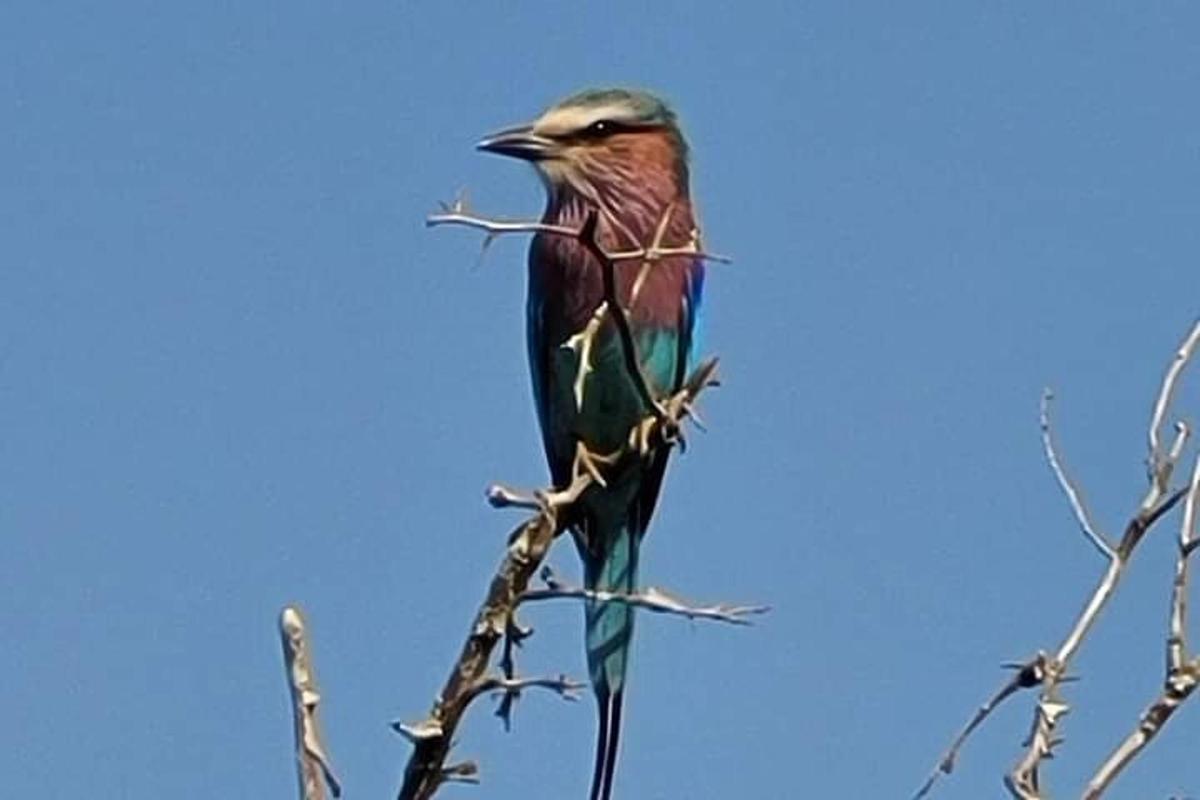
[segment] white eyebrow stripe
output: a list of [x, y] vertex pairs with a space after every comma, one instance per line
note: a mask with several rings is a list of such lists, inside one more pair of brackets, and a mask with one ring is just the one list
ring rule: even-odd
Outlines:
[[599, 120], [636, 121], [635, 116], [628, 107], [620, 104], [608, 104], [603, 106], [584, 107], [571, 106], [549, 110], [536, 121], [533, 128], [535, 133], [551, 136], [565, 134], [582, 129]]

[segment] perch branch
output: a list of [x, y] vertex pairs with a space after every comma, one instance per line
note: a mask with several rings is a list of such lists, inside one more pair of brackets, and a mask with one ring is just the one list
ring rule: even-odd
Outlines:
[[330, 760], [324, 746], [317, 720], [317, 710], [320, 700], [307, 639], [305, 622], [300, 609], [294, 606], [287, 606], [281, 612], [279, 626], [294, 718], [295, 746], [299, 782], [300, 800], [325, 800], [327, 788], [334, 798], [340, 797], [341, 787], [332, 769]]
[[[456, 225], [480, 229], [490, 235], [500, 235], [514, 233], [543, 233], [579, 239], [581, 233], [580, 229], [565, 225], [533, 221], [496, 220], [471, 214], [461, 200], [456, 200], [446, 211], [429, 215], [426, 219], [426, 227]], [[705, 251], [698, 244], [699, 234], [694, 231], [691, 241], [682, 245], [636, 248], [605, 253], [605, 259], [614, 262], [653, 260], [677, 256], [689, 256], [711, 262], [727, 264], [733, 262], [730, 257]]]
[[[598, 214], [592, 210], [588, 215], [579, 232], [579, 240], [597, 259], [602, 267], [605, 300], [617, 330], [626, 364], [626, 368], [645, 407], [650, 410], [659, 422], [666, 420], [666, 412], [654, 397], [638, 357], [636, 345], [626, 311], [622, 306], [618, 295], [615, 273], [616, 264], [601, 247], [598, 237]], [[669, 205], [665, 214], [671, 213]]]
[[1143, 712], [1135, 728], [1105, 760], [1090, 780], [1083, 795], [1084, 800], [1098, 799], [1125, 767], [1143, 751], [1200, 683], [1200, 658], [1189, 656], [1186, 636], [1189, 557], [1197, 547], [1195, 519], [1197, 502], [1200, 497], [1200, 456], [1194, 467], [1184, 507], [1180, 529], [1175, 573], [1172, 588], [1166, 654], [1166, 673], [1162, 692]]
[[[427, 800], [448, 780], [476, 780], [478, 771], [471, 761], [445, 767], [454, 733], [471, 700], [480, 694], [480, 685], [511, 690], [516, 679], [508, 675], [494, 679], [484, 677], [496, 644], [505, 636], [517, 604], [537, 572], [569, 509], [583, 491], [596, 481], [591, 471], [579, 467], [569, 487], [540, 492], [534, 497], [538, 512], [516, 528], [461, 652], [427, 719], [416, 724], [394, 726], [415, 744], [398, 794], [399, 800]], [[650, 417], [649, 427], [656, 446], [669, 446], [673, 442], [670, 429], [681, 425], [687, 410], [703, 390], [715, 383], [716, 360], [711, 358], [694, 371], [681, 390], [663, 406], [678, 415], [663, 421]], [[494, 487], [488, 496], [494, 504], [524, 505], [525, 497]]]
[[[542, 222], [507, 222], [484, 219], [468, 212], [461, 198], [426, 220], [428, 227], [454, 223], [486, 231], [485, 248], [497, 235], [521, 232], [574, 237], [601, 262], [605, 299], [594, 311], [586, 328], [565, 343], [579, 354], [579, 367], [574, 389], [576, 403], [582, 405], [587, 373], [591, 368], [591, 346], [605, 316], [611, 316], [619, 335], [625, 365], [649, 414], [631, 429], [626, 445], [609, 454], [595, 454], [579, 443], [569, 485], [527, 495], [498, 485], [488, 489], [488, 500], [495, 507], [524, 507], [536, 513], [513, 533], [507, 550], [457, 662], [427, 719], [414, 725], [393, 725], [415, 744], [399, 794], [400, 800], [428, 800], [446, 780], [477, 781], [478, 769], [472, 761], [445, 767], [454, 732], [472, 699], [485, 691], [501, 690], [505, 694], [497, 712], [508, 725], [513, 703], [523, 687], [536, 686], [554, 688], [565, 695], [575, 686], [564, 679], [517, 679], [512, 652], [530, 632], [516, 624], [515, 611], [533, 576], [579, 496], [592, 485], [606, 485], [603, 470], [629, 455], [646, 456], [651, 449], [683, 445], [682, 422], [693, 415], [695, 399], [705, 388], [715, 385], [715, 359], [703, 363], [674, 395], [662, 402], [653, 397], [644, 376], [626, 313], [616, 293], [615, 264], [629, 260], [643, 261], [630, 298], [635, 299], [651, 262], [663, 257], [680, 256], [724, 261], [700, 250], [698, 230], [692, 232], [691, 242], [677, 248], [661, 245], [673, 206], [667, 206], [650, 246], [608, 254], [600, 245], [597, 231], [598, 215], [593, 210], [578, 229]], [[485, 676], [492, 652], [502, 636], [504, 640], [499, 677]]]
[[605, 303], [594, 311], [592, 320], [584, 330], [570, 339], [566, 345], [579, 352], [581, 365], [575, 387], [576, 402], [581, 403], [583, 383], [590, 368], [590, 345], [599, 328], [600, 321], [606, 313], [612, 317], [620, 339], [627, 369], [646, 408], [651, 410], [660, 423], [668, 421], [666, 413], [654, 396], [641, 367], [627, 314], [619, 300], [615, 275], [616, 264], [626, 261], [642, 261], [643, 265], [634, 283], [631, 304], [635, 299], [651, 263], [666, 257], [684, 256], [728, 264], [729, 258], [702, 251], [698, 230], [693, 230], [689, 242], [681, 246], [663, 246], [662, 241], [674, 209], [674, 203], [668, 203], [661, 216], [650, 245], [629, 250], [607, 252], [600, 243], [598, 232], [599, 213], [591, 209], [579, 228], [545, 222], [493, 220], [470, 213], [461, 197], [445, 206], [443, 212], [426, 217], [426, 226], [459, 225], [484, 230], [488, 235], [485, 245], [495, 236], [511, 233], [536, 233], [563, 236], [576, 239], [596, 257], [602, 268]]

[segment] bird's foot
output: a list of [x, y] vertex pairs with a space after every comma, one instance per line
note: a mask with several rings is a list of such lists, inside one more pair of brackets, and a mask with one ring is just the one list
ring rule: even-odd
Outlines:
[[602, 454], [593, 452], [582, 442], [577, 442], [573, 470], [574, 483], [585, 474], [601, 487], [607, 487], [607, 482], [601, 471], [601, 466], [611, 466], [617, 462], [621, 454], [620, 450], [609, 454]]

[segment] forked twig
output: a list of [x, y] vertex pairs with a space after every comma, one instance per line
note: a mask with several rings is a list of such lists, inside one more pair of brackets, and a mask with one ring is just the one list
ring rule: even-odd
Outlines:
[[929, 794], [940, 775], [952, 773], [959, 752], [969, 737], [991, 714], [1004, 701], [1022, 689], [1031, 688], [1040, 684], [1043, 679], [1046, 655], [1040, 652], [1024, 664], [1015, 664], [1005, 665], [1014, 669], [1013, 675], [986, 701], [977, 708], [974, 714], [948, 747], [939, 761], [926, 780], [914, 795], [912, 800], [919, 800]]
[[[1004, 780], [1011, 794], [1020, 800], [1040, 800], [1044, 797], [1040, 784], [1039, 766], [1062, 740], [1057, 727], [1070, 708], [1060, 692], [1069, 664], [1115, 591], [1135, 549], [1149, 530], [1187, 494], [1190, 503], [1195, 490], [1195, 477], [1189, 486], [1172, 491], [1169, 484], [1182, 455], [1190, 432], [1187, 426], [1179, 423], [1169, 447], [1163, 447], [1162, 431], [1180, 376], [1200, 342], [1200, 320], [1196, 323], [1180, 346], [1164, 376], [1151, 415], [1148, 439], [1149, 486], [1115, 548], [1099, 531], [1075, 483], [1067, 475], [1053, 435], [1049, 411], [1052, 396], [1048, 391], [1043, 395], [1039, 419], [1044, 450], [1050, 466], [1073, 511], [1074, 518], [1090, 543], [1107, 559], [1106, 569], [1065, 638], [1054, 652], [1036, 654], [980, 708], [952, 743], [915, 797], [925, 797], [940, 774], [949, 773], [964, 742], [998, 704], [1022, 688], [1041, 687], [1024, 754]], [[1177, 589], [1173, 596], [1172, 636], [1168, 645], [1182, 648], [1182, 639], [1175, 634], [1182, 629], [1183, 612], [1181, 604], [1186, 580], [1186, 556], [1195, 546], [1191, 539], [1180, 546], [1183, 561], [1177, 569]], [[1134, 746], [1130, 742], [1146, 732], [1144, 723], [1100, 769], [1101, 790], [1124, 763], [1141, 749], [1153, 734]], [[1168, 695], [1172, 678], [1188, 677], [1186, 668], [1168, 675]], [[1186, 678], [1195, 681], [1199, 675]]]
[[1179, 532], [1175, 573], [1172, 586], [1166, 653], [1166, 672], [1162, 691], [1143, 712], [1134, 729], [1103, 762], [1089, 781], [1083, 796], [1084, 800], [1098, 799], [1126, 766], [1141, 753], [1200, 684], [1200, 657], [1189, 656], [1187, 644], [1187, 617], [1189, 562], [1191, 553], [1197, 549], [1196, 528], [1197, 503], [1200, 499], [1200, 457], [1196, 458], [1187, 494]]
[[[516, 608], [547, 553], [571, 505], [596, 481], [591, 472], [581, 468], [570, 486], [538, 493], [532, 502], [537, 503], [539, 511], [514, 531], [507, 549], [460, 654], [428, 717], [419, 723], [393, 726], [415, 744], [398, 795], [401, 800], [427, 800], [448, 780], [477, 780], [478, 768], [471, 761], [445, 767], [454, 733], [471, 700], [487, 690], [504, 690], [506, 699], [528, 684], [510, 674], [491, 678], [485, 674], [495, 647], [507, 633]], [[701, 365], [665, 407], [681, 410], [714, 382], [715, 358]], [[524, 505], [524, 497], [500, 488], [494, 489], [493, 504]], [[658, 419], [647, 417], [655, 433], [657, 446], [669, 446], [668, 433]], [[682, 425], [684, 411], [668, 419], [666, 426]], [[545, 679], [536, 685], [546, 686]]]
[[1148, 490], [1127, 524], [1120, 542], [1112, 553], [1104, 573], [1071, 630], [1046, 665], [1041, 692], [1035, 711], [1026, 752], [1004, 780], [1009, 790], [1018, 800], [1041, 800], [1039, 767], [1061, 740], [1057, 730], [1059, 720], [1070, 708], [1060, 695], [1060, 685], [1070, 662], [1114, 592], [1136, 547], [1155, 523], [1175, 506], [1186, 492], [1186, 488], [1171, 492], [1168, 486], [1189, 434], [1186, 426], [1178, 426], [1176, 436], [1168, 450], [1162, 452], [1160, 431], [1183, 368], [1190, 358], [1200, 337], [1200, 322], [1196, 322], [1179, 348], [1162, 381], [1150, 422], [1148, 463], [1152, 465]]

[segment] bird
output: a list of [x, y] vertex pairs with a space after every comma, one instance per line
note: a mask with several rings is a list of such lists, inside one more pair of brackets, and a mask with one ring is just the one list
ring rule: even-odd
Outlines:
[[[703, 260], [698, 254], [698, 231], [689, 186], [689, 153], [677, 116], [664, 100], [648, 92], [620, 87], [583, 90], [554, 104], [531, 123], [503, 130], [478, 142], [477, 149], [530, 162], [547, 190], [542, 223], [578, 230], [592, 223], [596, 244], [606, 253], [647, 247], [657, 238], [673, 253], [655, 260], [643, 273], [640, 260], [613, 262], [616, 296], [625, 312], [645, 385], [655, 401], [681, 389], [692, 357], [704, 278]], [[544, 230], [535, 234], [529, 247], [526, 322], [528, 360], [542, 442], [555, 488], [571, 484], [580, 456], [602, 458], [623, 449], [632, 429], [652, 411], [627, 363], [613, 315], [597, 311], [606, 300], [601, 260], [580, 238]], [[590, 680], [598, 705], [597, 741], [590, 800], [609, 800], [612, 792], [634, 615], [631, 604], [597, 599], [594, 592], [634, 593], [640, 547], [656, 504], [668, 462], [668, 447], [644, 454], [628, 453], [606, 469], [603, 484], [593, 482], [571, 506], [566, 522], [582, 561], [585, 587], [594, 593], [585, 602], [585, 646]], [[601, 319], [589, 349], [580, 346], [579, 336], [596, 316]]]

